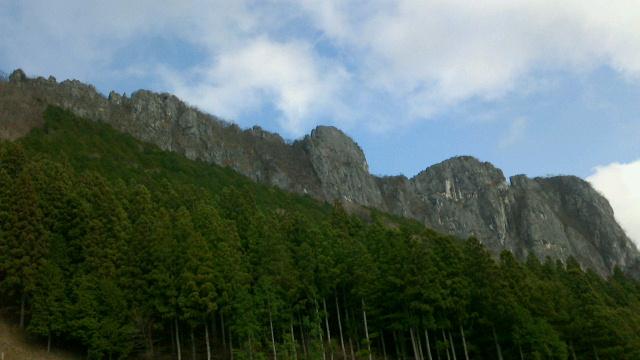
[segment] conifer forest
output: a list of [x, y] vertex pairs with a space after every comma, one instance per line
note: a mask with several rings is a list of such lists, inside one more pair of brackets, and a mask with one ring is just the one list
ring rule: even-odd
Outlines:
[[325, 359], [414, 359], [418, 360], [537, 359], [640, 359], [640, 283], [616, 268], [608, 279], [580, 266], [572, 257], [564, 261], [531, 257], [522, 260], [507, 252], [494, 256], [473, 238], [460, 239], [433, 231], [416, 222], [371, 210], [347, 212], [340, 203], [328, 204], [255, 183], [227, 168], [190, 160], [134, 139], [103, 124], [86, 120], [51, 106], [45, 112], [46, 125], [16, 142], [0, 142], [0, 308], [13, 312], [16, 323], [45, 346], [70, 348], [88, 359]]

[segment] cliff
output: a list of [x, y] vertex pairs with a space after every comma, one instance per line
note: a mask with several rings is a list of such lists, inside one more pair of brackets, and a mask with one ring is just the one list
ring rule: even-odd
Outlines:
[[413, 177], [377, 177], [370, 174], [364, 153], [356, 143], [341, 131], [333, 127], [320, 126], [302, 139], [289, 143], [279, 136], [256, 127], [245, 130], [189, 106], [173, 95], [139, 90], [129, 97], [112, 92], [108, 97], [99, 94], [93, 87], [74, 80], [59, 83], [53, 78], [30, 79], [18, 69], [6, 81], [0, 82], [0, 138], [17, 139], [42, 124], [42, 112], [47, 104], [64, 107], [83, 117], [104, 122], [141, 140], [156, 144], [163, 149], [180, 153], [190, 158], [230, 167], [256, 181], [328, 201], [338, 200], [373, 208], [418, 220], [431, 228], [464, 237], [475, 236], [496, 254], [506, 248], [522, 258], [532, 253], [541, 258], [549, 257], [562, 260], [572, 255], [583, 265], [603, 275], [610, 274], [615, 265], [625, 269], [638, 269], [639, 252], [615, 220], [609, 203], [586, 182], [576, 177], [568, 176], [531, 179], [521, 175], [507, 181], [502, 172], [491, 164], [469, 157], [456, 157], [430, 167]]

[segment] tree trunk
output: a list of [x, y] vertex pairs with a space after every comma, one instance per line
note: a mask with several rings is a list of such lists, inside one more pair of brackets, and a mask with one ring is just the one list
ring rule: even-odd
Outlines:
[[208, 324], [205, 320], [205, 338], [207, 354], [207, 360], [211, 360], [211, 351], [209, 335]]
[[518, 346], [519, 350], [520, 358], [522, 360], [524, 360], [524, 354], [523, 356], [522, 346], [520, 345]]
[[395, 350], [395, 355], [396, 359], [400, 359], [401, 357], [396, 331], [394, 330], [392, 334], [393, 334], [393, 339]]
[[451, 360], [449, 351], [449, 347], [447, 345], [448, 342], [446, 337], [444, 329], [442, 329], [442, 335], [445, 346], [446, 353], [447, 357], [447, 360]]
[[417, 344], [419, 351], [420, 359], [423, 360], [424, 360], [424, 354], [423, 352], [421, 338], [418, 330], [417, 329], [415, 335], [417, 340]]
[[[349, 343], [351, 350], [351, 355], [352, 359], [355, 359], [353, 342], [352, 335], [354, 335], [353, 332], [355, 329], [355, 335], [356, 339], [359, 338], [357, 329], [352, 326], [355, 322], [354, 317], [350, 314], [348, 305], [346, 307], [347, 302], [346, 299], [346, 295], [343, 291], [343, 302], [345, 305], [345, 310], [346, 322], [347, 328], [351, 330], [352, 334], [349, 334]], [[360, 342], [356, 341], [355, 351], [360, 352]]]
[[355, 356], [354, 348], [351, 337], [349, 337], [349, 343], [350, 347], [351, 359], [354, 360], [356, 359]]
[[249, 359], [252, 360], [253, 358], [253, 352], [252, 339], [252, 335], [250, 331], [249, 336], [249, 345], [248, 343], [249, 349]]
[[410, 334], [412, 346], [414, 354], [414, 359], [416, 360], [420, 360], [420, 356], [418, 351], [416, 342], [413, 328], [410, 328]]
[[298, 310], [298, 312], [299, 326], [301, 335], [301, 339], [303, 354], [304, 358], [307, 359], [308, 357], [307, 349], [306, 344], [305, 337], [302, 320], [300, 314]]
[[51, 333], [49, 332], [47, 340], [47, 353], [50, 353], [51, 347]]
[[196, 360], [196, 350], [195, 339], [194, 335], [193, 326], [190, 327], [190, 332], [191, 346], [192, 360]]
[[178, 360], [181, 360], [181, 349], [179, 332], [179, 328], [178, 321], [177, 317], [174, 318], [175, 330], [176, 342], [177, 354]]
[[291, 320], [290, 327], [291, 336], [292, 342], [292, 351], [293, 349], [294, 360], [297, 360], [297, 354], [295, 337], [294, 335], [293, 320]]
[[230, 360], [234, 360], [233, 344], [232, 331], [229, 331], [229, 346]]
[[573, 360], [577, 360], [577, 359], [573, 345], [573, 342], [570, 343], [570, 348]]
[[365, 308], [365, 304], [363, 299], [361, 299], [362, 308], [363, 314], [364, 325], [366, 338], [367, 343], [368, 355], [369, 360], [372, 360], [372, 356], [370, 342], [369, 334], [368, 329], [366, 313]]
[[325, 298], [323, 298], [323, 306], [325, 321], [325, 325], [327, 333], [327, 340], [329, 345], [330, 351], [330, 356], [331, 360], [333, 360], [334, 356], [332, 343], [331, 340], [331, 336], [328, 318], [328, 314], [326, 304]]
[[384, 336], [384, 330], [381, 330], [380, 333], [380, 338], [382, 346], [383, 354], [383, 359], [386, 360], [387, 360], [386, 346]]
[[152, 322], [150, 321], [147, 326], [148, 328], [148, 333], [149, 349], [151, 357], [154, 357], [154, 353], [155, 353], [154, 349], [153, 332], [152, 327], [153, 329]]
[[171, 325], [170, 327], [169, 325], [170, 331], [170, 335], [172, 350], [172, 355], [176, 355], [175, 336], [175, 329], [173, 325]]
[[501, 348], [498, 342], [497, 335], [495, 329], [496, 328], [492, 326], [492, 330], [495, 344], [498, 357], [498, 360], [503, 360], [501, 349]]
[[277, 354], [275, 341], [273, 323], [272, 318], [272, 314], [270, 304], [269, 307], [269, 319], [271, 334], [272, 347], [274, 358], [274, 360], [277, 360]]
[[468, 352], [467, 348], [465, 335], [464, 332], [463, 327], [464, 326], [460, 325], [460, 331], [463, 344], [463, 348], [465, 357], [465, 360], [469, 360]]
[[[225, 350], [227, 349], [226, 340], [225, 327], [223, 311], [220, 311], [221, 325], [222, 339], [223, 349]], [[231, 338], [231, 334], [229, 334], [230, 339]]]
[[599, 360], [599, 356], [596, 348], [595, 347], [594, 345], [593, 348], [594, 352], [595, 360]]
[[343, 355], [343, 358], [346, 359], [347, 357], [344, 341], [342, 325], [341, 321], [341, 317], [337, 293], [335, 293], [335, 299], [337, 315], [338, 319], [339, 331], [340, 335], [341, 347]]
[[318, 328], [322, 350], [322, 360], [326, 360], [326, 354], [324, 342], [323, 332], [321, 326], [319, 312], [317, 300], [314, 298], [315, 309], [316, 313], [316, 317]]
[[26, 294], [23, 292], [21, 296], [21, 300], [20, 315], [19, 325], [20, 329], [24, 329], [25, 321], [25, 308], [26, 298]]
[[402, 360], [406, 360], [407, 356], [406, 355], [406, 342], [405, 335], [406, 334], [402, 333], [400, 335], [400, 342], [401, 354]]
[[452, 335], [450, 331], [448, 331], [449, 338], [451, 350], [452, 352], [453, 360], [457, 360], [457, 356], [456, 355], [454, 343], [452, 337]]
[[213, 346], [214, 348], [218, 338], [218, 331], [216, 318], [215, 313], [211, 320], [211, 342]]
[[431, 351], [429, 338], [428, 331], [425, 327], [425, 336], [426, 346], [428, 358], [429, 360], [433, 360]]

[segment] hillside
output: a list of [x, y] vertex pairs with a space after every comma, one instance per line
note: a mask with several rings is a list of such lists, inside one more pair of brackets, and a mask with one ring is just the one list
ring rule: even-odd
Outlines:
[[365, 155], [360, 147], [342, 131], [333, 127], [319, 126], [304, 138], [291, 142], [257, 127], [245, 130], [189, 106], [173, 95], [140, 90], [128, 97], [113, 92], [107, 97], [100, 94], [91, 86], [75, 80], [66, 80], [59, 83], [53, 78], [30, 79], [21, 70], [16, 70], [7, 82], [0, 82], [0, 138], [16, 139], [26, 135], [31, 129], [43, 126], [42, 112], [48, 104], [59, 106], [91, 120], [105, 123], [140, 140], [157, 145], [161, 149], [181, 154], [190, 159], [230, 168], [258, 183], [329, 202], [340, 201], [354, 208], [366, 207], [416, 220], [433, 229], [464, 238], [474, 235], [496, 256], [503, 250], [509, 250], [522, 260], [532, 253], [542, 260], [548, 257], [565, 261], [571, 256], [581, 264], [605, 276], [611, 275], [615, 267], [620, 267], [631, 273], [638, 274], [640, 253], [616, 221], [609, 203], [585, 181], [573, 176], [532, 179], [522, 175], [506, 179], [502, 171], [491, 164], [468, 156], [455, 157], [429, 167], [412, 178], [402, 176], [378, 177], [370, 175]]
[[0, 358], [7, 360], [31, 360], [35, 359], [48, 360], [69, 360], [80, 359], [80, 357], [70, 352], [58, 351], [54, 348], [53, 352], [47, 352], [46, 345], [41, 341], [36, 341], [28, 338], [24, 332], [4, 319], [0, 317]]
[[136, 358], [301, 359], [338, 358], [377, 359], [469, 357], [474, 359], [523, 358], [565, 359], [570, 358], [637, 359], [640, 355], [640, 284], [617, 269], [607, 279], [582, 269], [571, 256], [563, 263], [530, 256], [522, 264], [508, 251], [495, 258], [478, 241], [440, 234], [417, 223], [368, 210], [363, 218], [347, 214], [339, 203], [334, 206], [253, 182], [230, 169], [187, 159], [117, 131], [107, 124], [89, 121], [57, 107], [46, 107], [42, 126], [17, 141], [0, 143], [0, 308], [12, 309], [13, 318], [43, 344], [50, 336], [55, 343], [71, 344], [90, 359]]

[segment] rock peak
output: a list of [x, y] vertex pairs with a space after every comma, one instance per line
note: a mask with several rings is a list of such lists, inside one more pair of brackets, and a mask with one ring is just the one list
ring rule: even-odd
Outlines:
[[312, 152], [316, 151], [321, 152], [323, 157], [327, 159], [331, 159], [349, 166], [358, 168], [368, 173], [368, 165], [363, 151], [356, 142], [342, 131], [335, 127], [331, 126], [317, 126], [304, 140], [307, 144], [307, 148]]
[[309, 156], [315, 172], [319, 178], [327, 198], [347, 201], [367, 206], [382, 207], [383, 203], [382, 197], [373, 177], [369, 172], [368, 165], [364, 153], [357, 143], [342, 131], [332, 126], [318, 126], [307, 136], [302, 141]]
[[9, 77], [9, 81], [13, 83], [19, 83], [23, 82], [27, 80], [27, 77], [25, 73], [22, 69], [15, 69]]
[[482, 161], [477, 158], [473, 156], [467, 155], [462, 155], [458, 156], [455, 156], [445, 160], [433, 166], [454, 166], [477, 167], [485, 167], [489, 168], [498, 169], [491, 163]]
[[350, 137], [341, 130], [333, 126], [325, 125], [318, 125], [311, 131], [310, 136], [313, 138], [337, 139], [341, 139], [341, 141], [345, 141], [355, 143]]
[[418, 180], [422, 178], [440, 175], [442, 177], [451, 177], [455, 175], [459, 178], [463, 177], [468, 178], [472, 183], [476, 183], [480, 180], [497, 184], [507, 182], [502, 171], [489, 162], [483, 162], [472, 156], [456, 156], [426, 168], [412, 179]]

